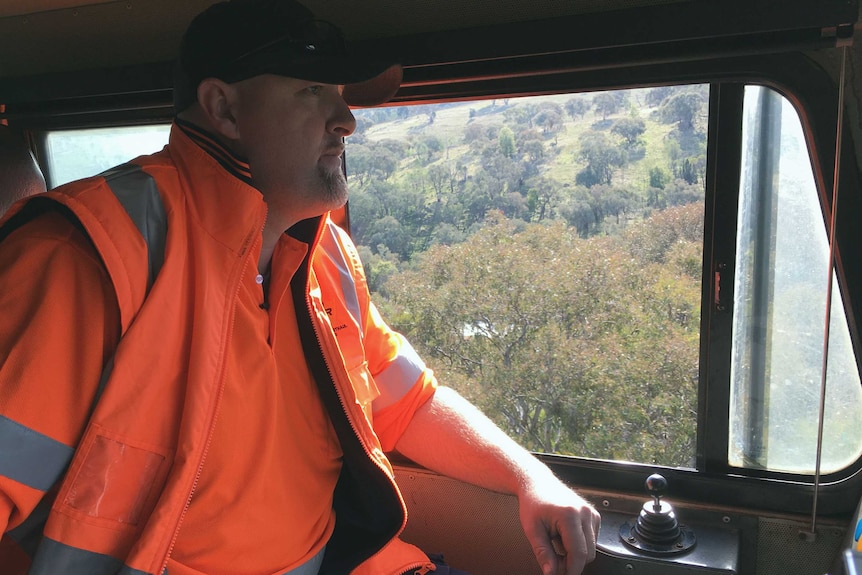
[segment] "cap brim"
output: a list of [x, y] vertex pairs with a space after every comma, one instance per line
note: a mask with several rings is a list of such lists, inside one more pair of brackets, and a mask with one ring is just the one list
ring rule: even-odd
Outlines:
[[373, 106], [385, 103], [392, 99], [400, 87], [403, 76], [403, 67], [399, 64], [394, 64], [385, 69], [382, 73], [366, 81], [345, 84], [342, 96], [349, 106], [363, 107]]
[[382, 104], [390, 100], [396, 93], [402, 83], [403, 71], [401, 64], [370, 62], [363, 59], [321, 58], [301, 63], [295, 61], [285, 68], [271, 71], [275, 73], [295, 78], [343, 86], [343, 97], [349, 106], [366, 107]]

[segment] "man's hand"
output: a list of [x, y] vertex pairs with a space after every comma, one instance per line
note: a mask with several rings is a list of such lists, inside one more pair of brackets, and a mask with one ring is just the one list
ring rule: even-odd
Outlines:
[[600, 525], [600, 516], [587, 502], [561, 482], [548, 467], [509, 437], [476, 408], [450, 388], [440, 387], [433, 398], [418, 409], [396, 446], [401, 453], [421, 465], [445, 475], [502, 493], [518, 495], [521, 523], [544, 575], [579, 575], [587, 562], [595, 559], [595, 547]]
[[580, 575], [586, 563], [595, 559], [596, 545], [601, 519], [599, 513], [586, 501], [555, 478], [550, 478], [541, 483], [530, 485], [518, 494], [521, 523], [544, 575]]

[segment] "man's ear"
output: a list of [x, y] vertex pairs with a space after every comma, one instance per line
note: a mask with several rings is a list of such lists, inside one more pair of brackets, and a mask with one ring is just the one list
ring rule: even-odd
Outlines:
[[239, 132], [234, 114], [234, 110], [237, 94], [235, 87], [215, 78], [206, 78], [199, 84], [197, 93], [198, 97], [198, 102], [211, 127], [219, 134], [231, 140], [239, 139]]

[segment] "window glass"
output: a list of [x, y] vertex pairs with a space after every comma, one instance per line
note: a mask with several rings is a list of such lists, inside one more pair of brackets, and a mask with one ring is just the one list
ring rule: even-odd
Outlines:
[[170, 127], [166, 125], [95, 129], [71, 130], [52, 132], [47, 135], [46, 144], [48, 155], [48, 173], [51, 187], [55, 187], [73, 180], [89, 177], [141, 155], [156, 152], [167, 144]]
[[[729, 463], [734, 466], [813, 474], [815, 467], [829, 263], [828, 238], [799, 117], [789, 101], [771, 89], [749, 85], [744, 96], [743, 150], [734, 302]], [[834, 273], [827, 375], [822, 471], [826, 473], [844, 468], [862, 455], [862, 437], [858, 432], [862, 411], [862, 391], [839, 288]]]
[[693, 468], [695, 452], [708, 86], [699, 85], [357, 110], [358, 131], [348, 139], [347, 167], [350, 184], [351, 231], [363, 258], [371, 290], [389, 323], [406, 335], [443, 383], [459, 390], [525, 446], [533, 451]]

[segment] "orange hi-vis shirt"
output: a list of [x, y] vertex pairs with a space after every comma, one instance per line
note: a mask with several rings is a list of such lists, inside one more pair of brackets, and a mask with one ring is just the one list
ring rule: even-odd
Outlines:
[[[336, 565], [346, 548], [366, 545], [363, 534], [388, 527], [338, 520], [339, 513], [355, 513], [345, 501], [333, 500], [346, 470], [364, 462], [381, 473], [356, 476], [365, 491], [379, 493], [396, 507], [400, 500], [383, 451], [392, 449], [417, 408], [432, 396], [436, 383], [405, 340], [388, 328], [370, 302], [355, 250], [347, 237], [324, 216], [312, 244], [285, 235], [275, 249], [267, 310], [253, 264], [244, 267], [223, 326], [230, 325], [230, 338], [215, 339], [210, 317], [221, 312], [201, 298], [226, 282], [219, 267], [197, 270], [190, 284], [170, 281], [190, 272], [170, 236], [159, 281], [121, 341], [111, 377], [93, 415], [89, 414], [104, 362], [116, 344], [117, 326], [132, 316], [117, 283], [127, 276], [107, 274], [98, 261], [100, 254], [110, 272], [128, 261], [107, 251], [103, 235], [89, 238], [64, 216], [49, 211], [12, 232], [0, 253], [0, 305], [8, 331], [0, 335], [0, 352], [10, 359], [0, 365], [0, 430], [21, 446], [0, 467], [0, 563], [12, 573], [26, 573], [34, 554], [43, 567], [83, 575], [114, 572], [160, 575], [166, 561], [171, 575], [234, 573], [279, 574], [301, 564], [327, 544], [326, 560]], [[169, 150], [141, 160], [140, 179], [154, 178], [167, 203], [168, 217], [182, 223], [195, 208], [212, 235], [181, 235], [207, 256], [228, 258], [213, 237], [235, 240], [234, 221], [216, 199], [258, 209], [261, 199], [252, 188], [231, 182], [233, 171], [208, 147], [174, 125]], [[365, 575], [397, 575], [428, 559], [396, 538], [353, 571]], [[323, 357], [331, 367], [333, 382], [315, 381], [300, 339], [296, 314], [305, 304], [315, 316]], [[341, 447], [320, 394], [334, 384], [342, 397], [356, 398], [343, 407], [364, 452]], [[207, 336], [206, 342], [227, 341], [218, 398], [200, 369], [210, 373], [223, 349], [210, 344], [190, 348], [164, 343], [181, 340], [176, 327], [185, 325], [194, 316], [192, 335]], [[93, 223], [88, 194], [103, 194], [106, 181], [95, 178], [81, 183], [73, 203], [90, 235]], [[59, 492], [46, 524], [39, 524], [40, 501], [49, 501]], [[187, 174], [207, 178], [211, 185], [185, 189]], [[128, 347], [143, 334], [160, 334], [147, 339], [151, 349]], [[305, 300], [293, 301], [309, 277]], [[315, 248], [310, 276], [306, 254]], [[249, 249], [259, 250], [260, 236]]]
[[209, 453], [167, 568], [170, 575], [230, 575], [236, 573], [270, 575], [283, 573], [306, 562], [324, 546], [334, 526], [333, 493], [341, 467], [341, 448], [302, 352], [288, 283], [307, 253], [307, 244], [284, 235], [273, 256], [273, 276], [265, 297], [262, 277], [250, 272], [243, 277], [235, 316], [233, 345], [228, 354], [227, 375], [222, 403]]

